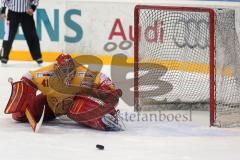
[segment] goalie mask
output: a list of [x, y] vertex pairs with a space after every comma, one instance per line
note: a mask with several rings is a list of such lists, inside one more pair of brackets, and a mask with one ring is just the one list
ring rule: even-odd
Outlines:
[[71, 81], [75, 75], [76, 71], [75, 64], [72, 58], [69, 54], [62, 54], [58, 56], [56, 60], [56, 68], [55, 70], [58, 77], [68, 86], [70, 86], [71, 82]]

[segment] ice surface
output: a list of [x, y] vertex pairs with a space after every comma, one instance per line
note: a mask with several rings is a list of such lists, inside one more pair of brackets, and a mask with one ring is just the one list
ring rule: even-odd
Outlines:
[[[121, 109], [124, 122], [126, 126], [126, 130], [122, 132], [104, 132], [86, 128], [66, 119], [58, 119], [50, 123], [44, 123], [38, 134], [33, 133], [29, 124], [25, 123], [18, 123], [12, 120], [10, 115], [5, 115], [3, 111], [10, 95], [11, 86], [8, 82], [8, 77], [13, 77], [14, 81], [20, 79], [22, 75], [30, 69], [38, 68], [34, 62], [10, 62], [6, 67], [0, 67], [0, 72], [1, 76], [0, 83], [0, 98], [1, 96], [0, 107], [0, 160], [56, 160], [67, 159], [72, 160], [81, 159], [86, 160], [93, 159], [104, 160], [108, 159], [121, 160], [140, 160], [147, 159], [151, 160], [155, 159], [172, 160], [202, 160], [206, 159], [217, 160], [226, 160], [224, 159], [238, 160], [240, 156], [239, 150], [240, 140], [240, 129], [237, 128], [233, 129], [209, 128], [209, 113], [197, 111], [193, 112], [192, 117], [192, 121], [185, 122], [149, 121], [138, 121], [135, 116], [135, 121], [130, 121], [130, 118], [126, 119], [127, 115], [134, 115], [133, 108], [120, 101], [119, 108]], [[101, 151], [96, 149], [96, 144], [101, 144], [105, 146], [105, 150]], [[110, 76], [110, 71], [109, 66], [104, 66], [103, 72]], [[184, 114], [183, 111], [171, 111], [171, 114]], [[148, 113], [140, 113], [144, 115]]]

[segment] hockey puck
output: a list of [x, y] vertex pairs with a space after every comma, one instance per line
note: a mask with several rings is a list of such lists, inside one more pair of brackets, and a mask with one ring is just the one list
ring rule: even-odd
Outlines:
[[104, 150], [104, 146], [99, 144], [98, 145], [97, 143], [96, 148], [100, 150]]

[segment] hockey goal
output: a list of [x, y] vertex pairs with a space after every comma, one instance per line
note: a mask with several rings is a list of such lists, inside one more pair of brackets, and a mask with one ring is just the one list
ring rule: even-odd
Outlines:
[[135, 8], [134, 22], [135, 20], [135, 39], [134, 54], [135, 58], [134, 69], [134, 98], [135, 108], [137, 111], [154, 109], [185, 109], [190, 108], [210, 111], [210, 126], [231, 127], [240, 126], [240, 45], [235, 25], [235, 11], [230, 9], [216, 9], [202, 8], [182, 7], [148, 6], [138, 5]]

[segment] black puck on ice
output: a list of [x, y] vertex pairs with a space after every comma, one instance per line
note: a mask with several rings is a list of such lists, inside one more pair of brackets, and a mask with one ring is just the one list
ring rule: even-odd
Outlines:
[[99, 144], [97, 144], [96, 147], [97, 148], [100, 150], [104, 150], [104, 146]]

